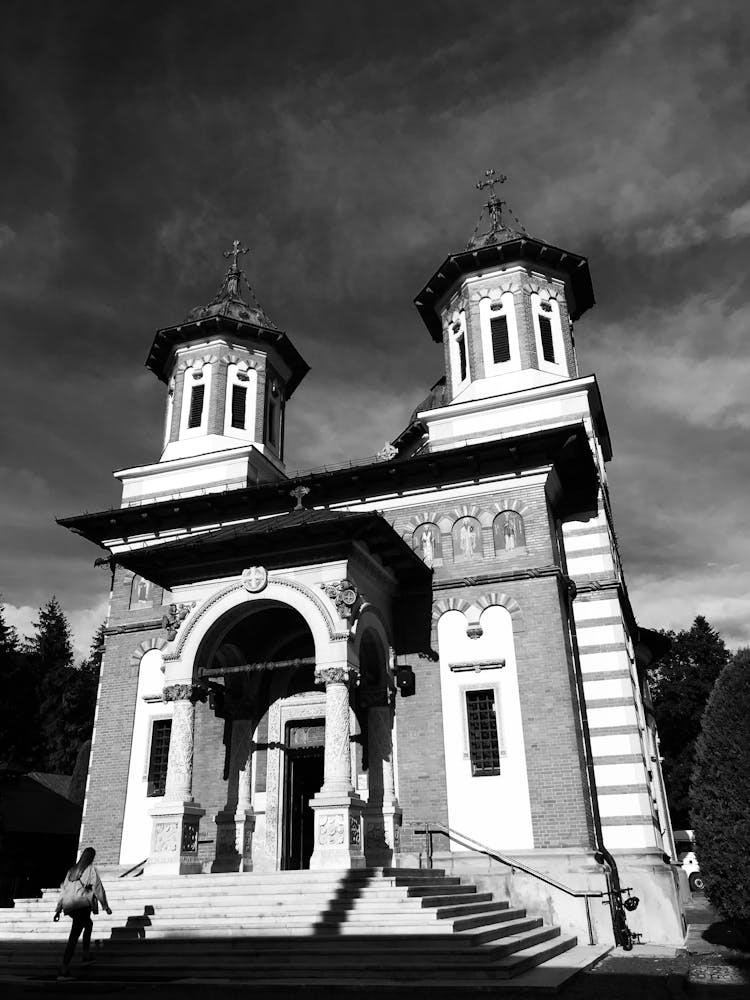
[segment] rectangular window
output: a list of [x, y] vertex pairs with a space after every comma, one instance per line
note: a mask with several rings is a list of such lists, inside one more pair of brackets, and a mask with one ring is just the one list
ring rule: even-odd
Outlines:
[[492, 343], [493, 359], [495, 365], [510, 361], [510, 349], [508, 325], [506, 316], [500, 316], [492, 317], [490, 321]]
[[462, 335], [456, 338], [456, 343], [458, 351], [460, 376], [460, 381], [463, 382], [467, 376], [467, 361], [465, 337]]
[[494, 691], [490, 689], [466, 691], [466, 703], [470, 759], [473, 776], [496, 775], [500, 774], [500, 752]]
[[165, 792], [168, 757], [172, 723], [171, 719], [162, 719], [153, 721], [147, 783], [147, 796], [152, 797], [164, 796]]
[[247, 391], [247, 386], [234, 385], [232, 393], [231, 418], [231, 427], [245, 430], [245, 418]]
[[205, 390], [205, 385], [193, 385], [192, 390], [188, 420], [188, 429], [200, 427], [202, 418]]
[[543, 356], [544, 360], [549, 363], [555, 363], [555, 356], [553, 338], [552, 325], [550, 319], [543, 315], [539, 315], [539, 325]]

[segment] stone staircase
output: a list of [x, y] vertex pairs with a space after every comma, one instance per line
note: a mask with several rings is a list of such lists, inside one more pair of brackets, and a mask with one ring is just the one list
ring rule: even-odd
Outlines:
[[[369, 869], [360, 871], [255, 873], [133, 878], [104, 880], [113, 914], [95, 916], [93, 967], [80, 967], [80, 944], [71, 969], [77, 977], [103, 982], [228, 981], [242, 983], [436, 983], [467, 986], [516, 977], [544, 964], [571, 974], [591, 964], [609, 949], [579, 947], [575, 938], [504, 901], [437, 870]], [[0, 977], [55, 978], [71, 921], [51, 922], [58, 891], [46, 889], [41, 899], [17, 900], [14, 909], [0, 909]]]

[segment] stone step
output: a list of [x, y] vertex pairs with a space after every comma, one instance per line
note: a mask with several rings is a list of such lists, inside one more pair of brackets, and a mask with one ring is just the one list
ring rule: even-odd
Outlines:
[[577, 944], [577, 937], [559, 934], [534, 944], [529, 944], [525, 947], [505, 956], [497, 957], [493, 965], [498, 978], [512, 978], [527, 970], [538, 966], [556, 956], [574, 949]]
[[460, 880], [456, 880], [456, 882], [451, 884], [445, 881], [437, 885], [429, 885], [425, 884], [405, 887], [408, 896], [436, 897], [441, 898], [447, 894], [445, 889], [448, 889], [449, 894], [453, 896], [477, 894], [477, 887], [472, 884], [460, 884]]
[[[389, 981], [434, 982], [439, 985], [497, 979], [508, 979], [576, 947], [576, 938], [560, 936], [547, 942], [528, 945], [498, 960], [475, 954], [442, 954], [426, 956], [402, 953], [384, 960], [385, 956], [352, 951], [331, 956], [323, 953], [298, 956], [292, 952], [283, 956], [243, 955], [200, 955], [190, 962], [190, 978], [208, 983], [214, 980], [236, 982], [303, 983], [321, 980], [351, 984], [354, 973], [358, 987], [365, 981], [385, 982]], [[96, 964], [89, 969], [80, 969], [74, 961], [73, 971], [82, 978], [105, 982], [161, 981], [185, 978], [185, 965], [166, 955], [141, 955], [137, 964], [127, 956], [98, 954]], [[59, 959], [49, 955], [46, 960], [13, 962], [12, 974], [43, 977], [46, 970], [55, 971]]]
[[473, 896], [467, 897], [458, 897], [455, 903], [447, 906], [435, 906], [433, 899], [425, 899], [421, 901], [422, 908], [433, 908], [437, 919], [463, 915], [476, 912], [485, 912], [490, 909], [496, 912], [510, 909], [508, 900], [494, 901], [492, 893], [478, 893]]

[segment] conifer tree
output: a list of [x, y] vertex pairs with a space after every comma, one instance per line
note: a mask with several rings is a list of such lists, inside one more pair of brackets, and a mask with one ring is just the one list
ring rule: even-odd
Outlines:
[[750, 928], [750, 663], [745, 651], [740, 651], [721, 674], [710, 697], [703, 720], [702, 731], [697, 741], [696, 758], [691, 787], [692, 814], [696, 839], [696, 852], [705, 881], [707, 895], [723, 916], [738, 923], [746, 939]]
[[671, 640], [670, 652], [651, 673], [650, 683], [660, 740], [664, 774], [673, 827], [680, 828], [691, 828], [689, 790], [690, 778], [693, 767], [696, 741], [701, 729], [701, 718], [716, 680], [729, 661], [730, 655], [722, 639], [703, 616], [697, 616], [689, 630], [665, 633]]
[[0, 603], [0, 681], [3, 693], [0, 699], [0, 767], [26, 770], [34, 766], [38, 758], [39, 729], [36, 708], [37, 703], [34, 680], [27, 668], [15, 628], [7, 625], [3, 607]]
[[71, 682], [75, 683], [73, 660], [73, 651], [70, 626], [55, 596], [40, 608], [38, 620], [33, 623], [37, 633], [28, 641], [26, 649], [35, 678], [38, 695], [40, 719], [44, 748], [42, 768], [59, 774], [72, 771], [80, 741], [75, 732], [71, 732], [68, 721]]

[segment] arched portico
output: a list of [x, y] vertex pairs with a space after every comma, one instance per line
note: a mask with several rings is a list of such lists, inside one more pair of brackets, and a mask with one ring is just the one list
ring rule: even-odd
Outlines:
[[[364, 802], [357, 795], [353, 781], [351, 734], [357, 702], [351, 693], [359, 677], [358, 648], [363, 641], [340, 616], [332, 599], [295, 579], [275, 577], [258, 593], [250, 593], [241, 583], [224, 586], [193, 608], [172, 642], [164, 650], [165, 681], [164, 698], [175, 702], [165, 801], [153, 810], [152, 852], [149, 867], [155, 871], [198, 871], [198, 826], [205, 811], [195, 799], [192, 779], [196, 702], [205, 700], [224, 722], [226, 800], [216, 814], [216, 854], [212, 870], [250, 870], [257, 859], [260, 868], [301, 867], [357, 867], [365, 864]], [[365, 643], [379, 643], [377, 656], [367, 652], [368, 664], [377, 661], [377, 689], [385, 693], [387, 656], [378, 633], [385, 637], [384, 626], [373, 612]], [[258, 841], [252, 782], [254, 754], [256, 774], [261, 754], [267, 777]], [[317, 787], [313, 787], [315, 747], [299, 748], [312, 728], [324, 733]], [[310, 823], [312, 844], [295, 838], [292, 821], [307, 823], [308, 800], [314, 816]]]

